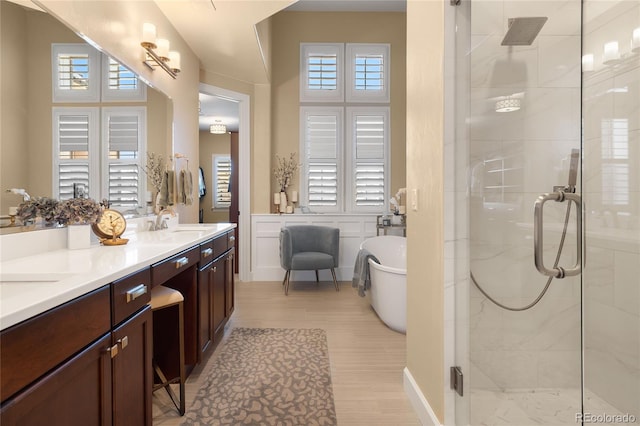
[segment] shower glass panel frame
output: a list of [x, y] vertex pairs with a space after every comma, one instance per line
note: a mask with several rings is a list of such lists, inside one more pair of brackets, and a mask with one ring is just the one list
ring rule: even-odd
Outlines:
[[[591, 422], [640, 424], [640, 189], [640, 3], [636, 0], [611, 1], [581, 0], [464, 0], [456, 7], [454, 157], [456, 198], [455, 249], [456, 263], [455, 280], [455, 360], [464, 373], [464, 396], [455, 396], [455, 425], [572, 425]], [[534, 266], [534, 204], [540, 195], [562, 191], [574, 193], [569, 184], [571, 152], [577, 148], [580, 159], [574, 198], [583, 201], [582, 226], [578, 231], [575, 204], [567, 214], [568, 202], [549, 201], [544, 205], [543, 264], [568, 268], [582, 260], [584, 270], [577, 276], [546, 279]], [[575, 248], [579, 233], [585, 238], [581, 247]]]

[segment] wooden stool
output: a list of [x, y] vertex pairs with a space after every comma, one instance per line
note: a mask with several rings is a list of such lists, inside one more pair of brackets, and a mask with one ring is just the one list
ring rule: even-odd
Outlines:
[[[154, 346], [153, 367], [155, 372], [161, 383], [154, 383], [153, 392], [159, 389], [164, 388], [179, 412], [180, 416], [184, 415], [185, 411], [185, 397], [184, 330], [183, 307], [184, 296], [177, 290], [162, 286], [158, 286], [152, 289], [150, 305], [154, 314], [161, 310], [177, 306], [178, 314], [178, 349], [178, 353], [179, 367], [178, 368], [179, 374], [175, 377], [168, 379], [158, 364], [157, 359], [154, 337]], [[180, 398], [176, 396], [170, 385], [175, 383], [179, 383], [179, 388]], [[160, 331], [156, 329], [156, 322], [154, 319], [154, 336]]]

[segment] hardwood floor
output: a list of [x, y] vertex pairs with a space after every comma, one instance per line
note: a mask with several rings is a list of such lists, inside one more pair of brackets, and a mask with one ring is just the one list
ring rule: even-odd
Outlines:
[[[336, 293], [332, 281], [324, 281], [317, 285], [313, 282], [292, 282], [288, 296], [284, 295], [281, 282], [236, 282], [236, 308], [224, 336], [234, 327], [287, 328], [323, 328], [327, 333], [332, 381], [338, 425], [376, 425], [395, 426], [420, 424], [403, 389], [403, 371], [406, 355], [405, 335], [390, 330], [378, 318], [366, 300], [359, 297], [348, 281], [340, 283], [340, 291]], [[164, 391], [160, 390], [154, 394], [154, 425], [179, 425], [181, 420]], [[193, 371], [186, 383], [186, 405], [188, 409], [202, 382], [206, 379], [208, 368], [224, 343], [224, 339], [209, 358]]]

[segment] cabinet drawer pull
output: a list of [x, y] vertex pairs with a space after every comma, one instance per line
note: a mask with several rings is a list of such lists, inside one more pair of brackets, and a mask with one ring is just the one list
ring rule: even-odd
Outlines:
[[133, 288], [132, 288], [126, 292], [126, 302], [129, 303], [133, 301], [139, 297], [147, 293], [147, 286], [144, 284], [139, 284], [139, 285]]
[[118, 355], [118, 346], [116, 343], [116, 345], [109, 347], [106, 350], [107, 353], [109, 353], [110, 357], [113, 358]]
[[189, 262], [189, 260], [187, 256], [180, 258], [175, 261], [176, 269], [178, 269], [188, 264]]
[[230, 236], [229, 239], [229, 241], [234, 242], [235, 240], [235, 236]]
[[123, 351], [128, 345], [128, 336], [124, 336], [124, 337], [118, 340], [117, 343], [118, 345], [119, 343]]
[[201, 252], [203, 257], [207, 257], [213, 254], [213, 249], [211, 248], [207, 248]]

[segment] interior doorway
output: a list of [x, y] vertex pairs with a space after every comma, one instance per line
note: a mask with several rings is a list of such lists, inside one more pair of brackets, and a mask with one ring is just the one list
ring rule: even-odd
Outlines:
[[[203, 210], [210, 209], [212, 213], [200, 214], [215, 222], [228, 222], [237, 223], [236, 236], [236, 271], [241, 281], [249, 278], [250, 228], [250, 119], [249, 96], [244, 94], [205, 84], [200, 84], [200, 118], [199, 122], [201, 138], [214, 141], [217, 146], [212, 149], [212, 144], [208, 144], [206, 149], [200, 148], [200, 163], [204, 170], [204, 175], [210, 177], [206, 183], [207, 191], [212, 196], [200, 205]], [[228, 158], [232, 166], [228, 189], [231, 194], [229, 207], [216, 208], [214, 199], [216, 176], [213, 168], [216, 155]], [[210, 135], [220, 126], [224, 126], [224, 132]]]

